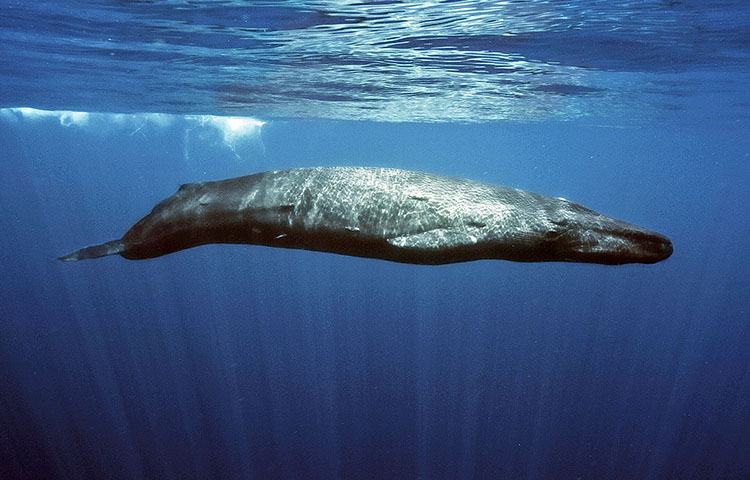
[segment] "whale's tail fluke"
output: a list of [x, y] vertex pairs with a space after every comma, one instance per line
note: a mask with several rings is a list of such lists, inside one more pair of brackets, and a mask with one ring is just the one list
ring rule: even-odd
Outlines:
[[66, 262], [72, 262], [81, 260], [97, 258], [121, 253], [125, 248], [124, 242], [121, 240], [114, 240], [100, 245], [89, 246], [67, 255], [58, 258], [58, 260]]

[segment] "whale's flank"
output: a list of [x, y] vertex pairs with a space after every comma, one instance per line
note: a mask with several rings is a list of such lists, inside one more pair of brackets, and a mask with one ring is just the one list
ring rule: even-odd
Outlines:
[[273, 171], [213, 182], [184, 184], [175, 194], [156, 205], [151, 213], [135, 224], [121, 239], [85, 248], [59, 259], [69, 262], [117, 254], [133, 260], [157, 257], [196, 246], [214, 243], [249, 244], [318, 251], [416, 264], [442, 264], [487, 259], [500, 259], [524, 262], [559, 261], [607, 264], [654, 263], [669, 258], [673, 246], [666, 237], [641, 227], [608, 217], [565, 199], [548, 197], [530, 192], [426, 173], [391, 169], [358, 167], [321, 167]]

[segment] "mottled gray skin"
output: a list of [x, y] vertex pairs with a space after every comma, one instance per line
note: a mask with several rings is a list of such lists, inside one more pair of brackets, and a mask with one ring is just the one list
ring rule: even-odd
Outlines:
[[118, 254], [128, 259], [146, 259], [205, 244], [217, 243], [252, 244], [311, 250], [415, 264], [442, 264], [483, 259], [499, 259], [528, 262], [545, 261], [585, 262], [606, 264], [655, 263], [672, 255], [672, 244], [666, 237], [634, 225], [610, 218], [563, 199], [548, 197], [520, 190], [425, 173], [381, 168], [347, 167], [322, 167], [273, 171], [219, 181], [186, 184], [131, 228], [122, 239], [83, 249], [59, 259], [69, 261]]

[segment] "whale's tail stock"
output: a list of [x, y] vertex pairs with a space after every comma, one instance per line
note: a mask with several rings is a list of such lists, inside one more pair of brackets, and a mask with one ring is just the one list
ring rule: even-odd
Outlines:
[[72, 262], [81, 260], [97, 258], [121, 253], [125, 248], [124, 242], [120, 239], [107, 242], [103, 244], [86, 247], [67, 255], [58, 258], [58, 260], [66, 262]]

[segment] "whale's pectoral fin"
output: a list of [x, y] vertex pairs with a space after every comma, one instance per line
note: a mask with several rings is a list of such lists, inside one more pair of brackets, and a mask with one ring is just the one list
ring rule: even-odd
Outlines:
[[115, 240], [99, 245], [86, 247], [70, 254], [58, 258], [59, 261], [69, 262], [102, 257], [121, 253], [125, 248], [123, 240]]
[[438, 228], [410, 235], [388, 238], [387, 242], [396, 247], [408, 249], [416, 248], [419, 249], [444, 249], [469, 244], [476, 243], [477, 238], [466, 230], [454, 228]]

